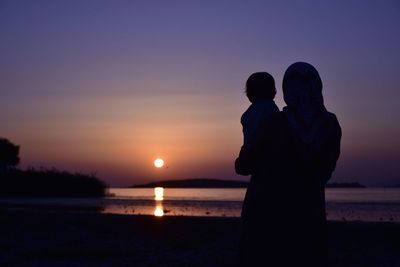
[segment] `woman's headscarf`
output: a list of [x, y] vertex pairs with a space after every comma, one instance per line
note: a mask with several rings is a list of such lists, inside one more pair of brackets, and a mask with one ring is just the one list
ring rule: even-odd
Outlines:
[[318, 122], [321, 116], [326, 110], [324, 106], [322, 92], [322, 82], [318, 72], [312, 65], [304, 62], [297, 62], [288, 67], [284, 75], [283, 82], [283, 89], [284, 99], [287, 105], [284, 109], [290, 123], [305, 143], [310, 143], [314, 140], [318, 126]]

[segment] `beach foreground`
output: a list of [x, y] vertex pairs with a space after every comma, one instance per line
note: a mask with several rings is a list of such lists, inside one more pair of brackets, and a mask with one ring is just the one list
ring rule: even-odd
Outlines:
[[[10, 210], [0, 209], [0, 266], [169, 266], [234, 266], [238, 240], [239, 218], [172, 217], [134, 216], [42, 210]], [[387, 266], [395, 267], [400, 265], [400, 223], [329, 222], [329, 258], [332, 266]]]

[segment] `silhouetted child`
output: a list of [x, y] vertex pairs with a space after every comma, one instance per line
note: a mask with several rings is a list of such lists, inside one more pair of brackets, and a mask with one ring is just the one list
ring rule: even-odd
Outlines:
[[269, 115], [276, 112], [280, 112], [278, 108], [273, 100], [276, 94], [275, 82], [273, 77], [269, 73], [265, 72], [258, 72], [251, 74], [246, 83], [246, 94], [250, 102], [253, 103], [249, 107], [243, 114], [241, 118], [241, 123], [243, 128], [244, 144], [248, 143], [251, 137], [264, 119]]

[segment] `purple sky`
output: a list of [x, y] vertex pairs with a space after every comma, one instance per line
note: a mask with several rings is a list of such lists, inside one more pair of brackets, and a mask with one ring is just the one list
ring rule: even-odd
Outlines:
[[[245, 179], [234, 174], [233, 163], [242, 142], [240, 116], [249, 104], [243, 93], [245, 80], [254, 71], [268, 71], [275, 77], [278, 91], [276, 102], [281, 109], [284, 105], [281, 90], [282, 77], [286, 68], [295, 61], [305, 61], [314, 65], [319, 71], [324, 83], [324, 95], [327, 108], [337, 114], [343, 130], [342, 155], [332, 181], [357, 181], [369, 185], [381, 185], [400, 184], [400, 107], [398, 103], [400, 98], [400, 3], [396, 1], [269, 1], [69, 1], [0, 1], [0, 134], [21, 146], [22, 166], [44, 166], [77, 171], [90, 172], [94, 171], [111, 185], [125, 185], [157, 179], [203, 177]], [[167, 169], [155, 170], [151, 162], [157, 157], [165, 158]]]

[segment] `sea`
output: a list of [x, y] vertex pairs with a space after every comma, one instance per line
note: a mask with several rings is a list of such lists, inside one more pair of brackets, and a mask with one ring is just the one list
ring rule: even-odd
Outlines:
[[[158, 217], [169, 216], [195, 216], [218, 217], [240, 217], [242, 205], [246, 190], [245, 188], [137, 188], [110, 188], [107, 198], [57, 198], [7, 199], [0, 199], [0, 205], [23, 208], [32, 207], [75, 208], [83, 212], [97, 212], [113, 214], [134, 215], [150, 215]], [[396, 222], [400, 222], [400, 188], [326, 188], [326, 207], [328, 220], [353, 221]]]
[[[242, 205], [246, 190], [245, 188], [225, 188], [211, 189], [189, 188], [185, 189], [177, 188], [164, 188], [162, 197], [156, 200], [156, 191], [152, 188], [113, 188], [109, 190], [111, 195], [109, 204], [105, 206], [103, 212], [107, 213], [128, 214], [143, 214], [159, 216], [205, 216], [228, 217], [240, 217]], [[400, 221], [400, 188], [326, 188], [326, 202], [327, 216], [328, 220], [355, 221]]]

